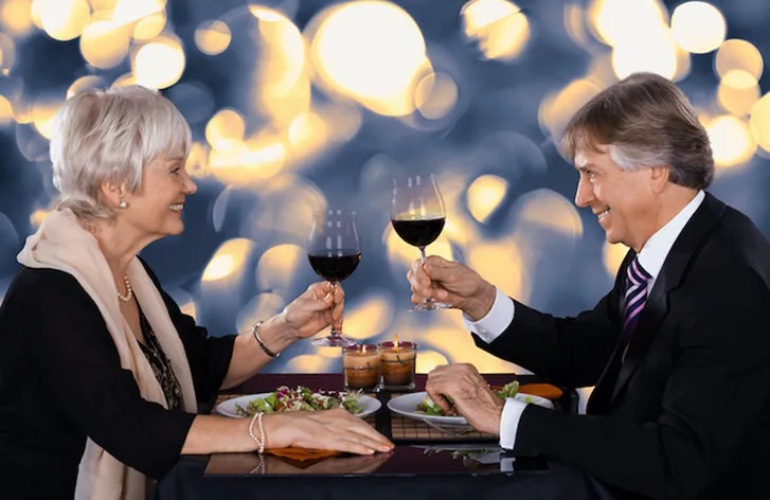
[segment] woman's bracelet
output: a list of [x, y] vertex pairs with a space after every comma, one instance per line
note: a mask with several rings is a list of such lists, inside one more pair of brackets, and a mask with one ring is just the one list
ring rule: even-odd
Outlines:
[[[258, 450], [257, 450], [260, 455], [264, 453], [265, 449], [266, 441], [265, 443], [266, 438], [263, 424], [263, 420], [264, 412], [257, 412], [252, 418], [249, 425], [248, 429], [249, 435], [254, 442], [257, 444]], [[257, 422], [258, 426], [258, 432], [259, 436], [255, 435], [254, 430], [254, 423]]]
[[260, 326], [264, 323], [261, 321], [259, 321], [254, 324], [252, 332], [254, 337], [258, 344], [265, 354], [272, 358], [276, 358], [280, 356], [281, 352], [275, 353], [269, 349], [261, 338], [258, 331]]

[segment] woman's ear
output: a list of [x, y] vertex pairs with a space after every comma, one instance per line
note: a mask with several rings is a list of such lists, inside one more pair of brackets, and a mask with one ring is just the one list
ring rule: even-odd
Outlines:
[[128, 206], [125, 198], [125, 194], [127, 191], [124, 184], [119, 185], [109, 181], [103, 181], [100, 186], [100, 193], [106, 204], [112, 208], [125, 208]]

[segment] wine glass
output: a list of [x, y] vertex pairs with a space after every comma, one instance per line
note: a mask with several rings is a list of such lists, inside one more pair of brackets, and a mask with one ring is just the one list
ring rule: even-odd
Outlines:
[[[355, 222], [355, 212], [336, 210], [314, 212], [307, 250], [310, 264], [315, 273], [324, 279], [329, 281], [336, 287], [342, 281], [350, 276], [358, 265], [361, 259], [361, 250]], [[338, 346], [343, 347], [357, 344], [354, 339], [342, 336], [342, 332], [332, 325], [331, 335], [314, 339], [312, 343], [318, 346]]]
[[[445, 224], [446, 214], [443, 200], [434, 175], [430, 174], [398, 177], [394, 177], [394, 183], [391, 204], [391, 220], [394, 230], [406, 243], [419, 248], [423, 264], [426, 258], [425, 248], [439, 236]], [[429, 299], [426, 303], [413, 305], [413, 310], [430, 310], [448, 308], [453, 306]]]

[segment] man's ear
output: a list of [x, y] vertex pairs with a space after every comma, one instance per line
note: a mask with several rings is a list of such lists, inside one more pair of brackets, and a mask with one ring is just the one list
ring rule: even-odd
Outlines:
[[650, 174], [651, 186], [654, 193], [658, 194], [662, 193], [669, 181], [670, 175], [670, 167], [665, 165], [661, 165], [657, 166], [650, 167]]

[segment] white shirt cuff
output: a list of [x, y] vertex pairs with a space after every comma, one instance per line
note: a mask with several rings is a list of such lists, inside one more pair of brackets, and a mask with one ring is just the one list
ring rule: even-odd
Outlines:
[[494, 341], [512, 322], [515, 312], [514, 302], [497, 288], [495, 300], [489, 312], [484, 317], [477, 321], [472, 321], [463, 313], [463, 320], [466, 328], [471, 331], [477, 334], [482, 340], [488, 344]]
[[500, 438], [499, 443], [501, 448], [511, 450], [514, 448], [520, 419], [524, 410], [528, 405], [512, 398], [506, 398], [506, 400], [501, 417], [500, 430]]

